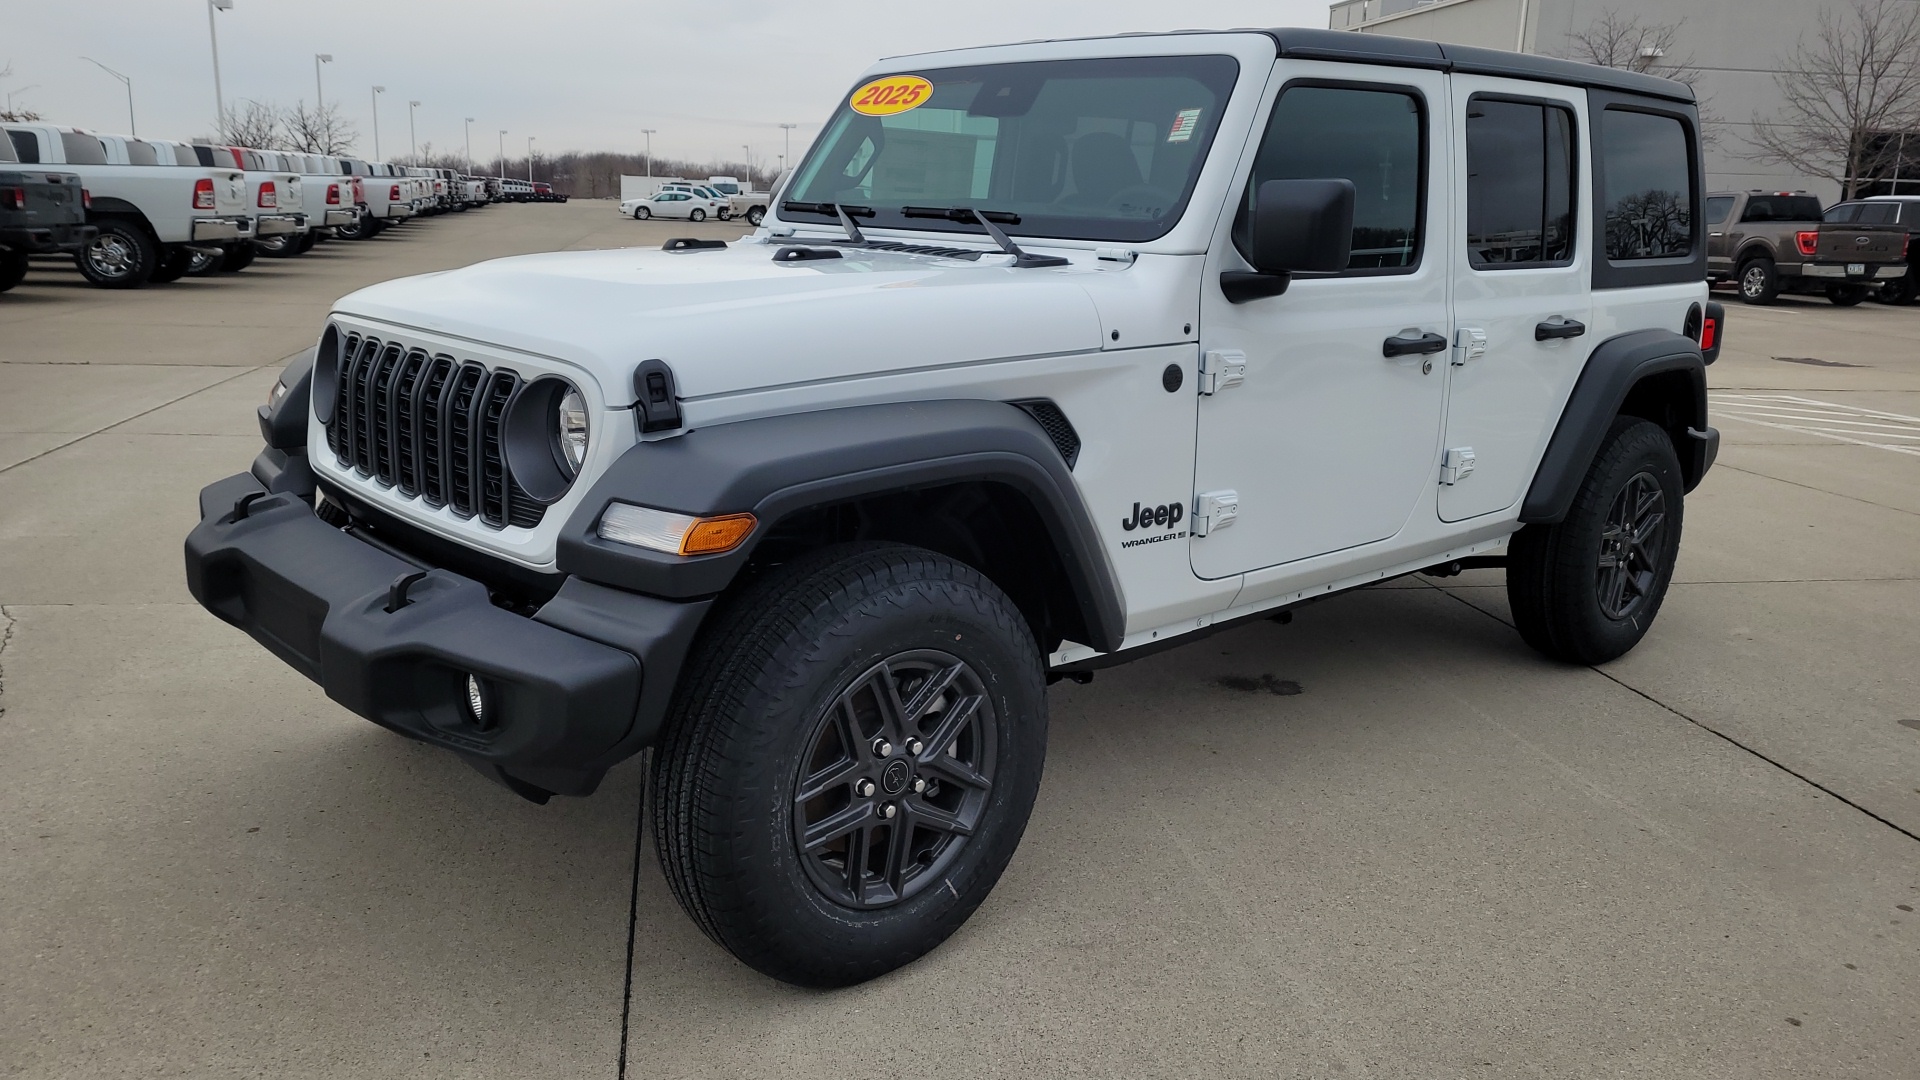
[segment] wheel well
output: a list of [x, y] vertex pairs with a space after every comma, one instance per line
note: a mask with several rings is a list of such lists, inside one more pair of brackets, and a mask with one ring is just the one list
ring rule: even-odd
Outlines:
[[1696, 395], [1699, 391], [1691, 374], [1684, 370], [1671, 370], [1650, 375], [1635, 383], [1620, 407], [1619, 414], [1638, 417], [1653, 422], [1666, 431], [1685, 472], [1689, 487], [1701, 478], [1692, 474], [1695, 470], [1694, 455], [1685, 452], [1690, 440], [1689, 431], [1703, 411]]
[[108, 219], [128, 222], [142, 229], [156, 245], [160, 244], [156, 231], [141, 211], [131, 203], [116, 198], [102, 197], [93, 200], [93, 206], [89, 214], [89, 220], [96, 223]]
[[1777, 262], [1774, 251], [1763, 244], [1754, 244], [1742, 250], [1734, 260], [1736, 267], [1742, 267], [1751, 262], [1762, 259], [1771, 262]]
[[1090, 640], [1091, 633], [1068, 581], [1062, 556], [1037, 512], [1024, 496], [1008, 485], [985, 481], [972, 481], [921, 489], [881, 494], [797, 512], [772, 525], [740, 580], [823, 544], [861, 540], [892, 541], [927, 548], [976, 569], [1003, 590], [1021, 611], [1042, 650], [1050, 653], [1064, 640]]

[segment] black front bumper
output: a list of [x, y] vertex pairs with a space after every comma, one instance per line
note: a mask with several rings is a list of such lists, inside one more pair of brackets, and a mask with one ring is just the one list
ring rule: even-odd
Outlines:
[[86, 224], [61, 224], [57, 225], [22, 228], [0, 228], [0, 247], [37, 254], [45, 254], [77, 251], [98, 236], [98, 226]]
[[[253, 474], [239, 474], [210, 485], [199, 495], [202, 520], [186, 540], [186, 577], [193, 596], [214, 615], [243, 630], [350, 710], [398, 733], [453, 750], [489, 774], [530, 797], [590, 793], [607, 768], [653, 742], [677, 671], [708, 604], [665, 601], [570, 578], [530, 617], [497, 606], [482, 582], [402, 557], [322, 520], [298, 493], [270, 493]], [[486, 722], [477, 721], [468, 704], [468, 676], [483, 687]]]

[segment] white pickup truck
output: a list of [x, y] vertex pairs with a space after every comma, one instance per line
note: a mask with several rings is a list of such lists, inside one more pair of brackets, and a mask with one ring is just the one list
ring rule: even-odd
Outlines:
[[196, 247], [225, 251], [255, 236], [244, 172], [237, 168], [206, 167], [190, 156], [184, 157], [171, 145], [127, 139], [117, 145], [126, 153], [124, 164], [111, 163], [102, 138], [80, 129], [36, 123], [9, 123], [2, 126], [21, 162], [60, 166], [62, 171], [79, 175], [92, 200], [88, 221], [99, 228], [98, 235], [75, 255], [80, 272], [95, 286], [132, 289], [151, 281], [172, 281], [186, 273]]
[[413, 202], [406, 179], [389, 176], [389, 167], [383, 163], [370, 163], [360, 159], [339, 159], [343, 175], [351, 178], [355, 203], [361, 211], [360, 220], [336, 233], [343, 239], [358, 240], [371, 238], [389, 226], [413, 216]]
[[770, 201], [770, 192], [751, 192], [749, 183], [744, 184], [733, 176], [710, 176], [704, 185], [722, 194], [728, 201], [729, 217], [743, 218], [751, 225], [757, 228], [766, 214]]
[[280, 201], [284, 207], [301, 210], [307, 217], [308, 229], [296, 237], [286, 238], [263, 237], [255, 242], [262, 255], [288, 257], [305, 253], [321, 238], [333, 235], [336, 229], [352, 226], [359, 216], [352, 193], [351, 179], [341, 175], [338, 160], [320, 155], [268, 151], [260, 153], [277, 168], [300, 176], [301, 204], [296, 208], [286, 197]]
[[224, 145], [196, 143], [193, 148], [201, 163], [224, 167], [229, 161], [245, 171], [249, 204], [255, 217], [255, 243], [238, 245], [227, 253], [217, 266], [197, 266], [196, 271], [209, 273], [217, 270], [231, 272], [243, 269], [252, 262], [258, 251], [258, 243], [271, 238], [278, 244], [297, 243], [310, 226], [303, 208], [302, 177], [297, 173], [282, 169], [262, 151]]

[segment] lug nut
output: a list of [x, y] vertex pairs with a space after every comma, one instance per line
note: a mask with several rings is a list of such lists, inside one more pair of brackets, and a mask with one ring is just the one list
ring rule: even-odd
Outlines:
[[928, 783], [922, 778], [915, 778], [912, 785], [912, 790], [916, 793], [924, 793]]
[[876, 785], [871, 779], [861, 779], [854, 784], [854, 792], [861, 797], [870, 797], [876, 792]]
[[879, 811], [879, 816], [884, 819], [891, 819], [895, 816], [897, 812], [896, 808], [892, 803], [882, 805]]
[[875, 756], [883, 758], [891, 756], [893, 749], [892, 744], [883, 738], [875, 740], [872, 746], [872, 750]]
[[919, 755], [924, 750], [924, 744], [918, 739], [910, 739], [906, 745], [908, 752], [914, 755]]

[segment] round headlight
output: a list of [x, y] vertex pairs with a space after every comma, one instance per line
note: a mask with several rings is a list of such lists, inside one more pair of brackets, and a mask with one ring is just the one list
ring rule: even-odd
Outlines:
[[560, 457], [570, 475], [577, 475], [585, 460], [589, 438], [589, 421], [586, 403], [578, 390], [570, 387], [560, 398], [556, 407], [554, 430]]

